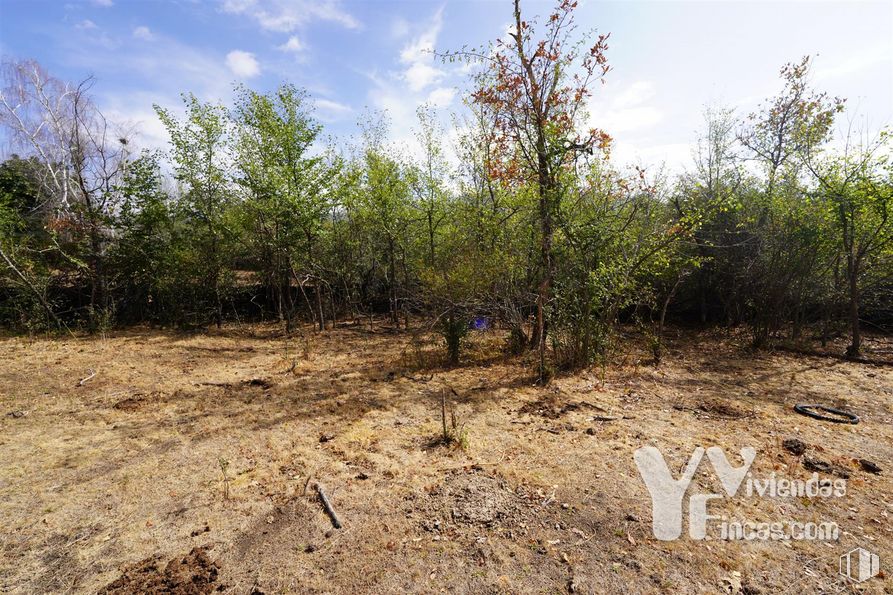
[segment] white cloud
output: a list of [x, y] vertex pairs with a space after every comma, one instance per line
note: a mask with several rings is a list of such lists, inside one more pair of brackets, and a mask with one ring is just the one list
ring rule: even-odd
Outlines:
[[225, 12], [236, 13], [240, 13], [246, 11], [256, 5], [256, 0], [224, 0], [222, 3], [222, 8]]
[[150, 29], [146, 26], [139, 26], [134, 29], [132, 34], [134, 38], [139, 39], [146, 41], [150, 41], [154, 40], [154, 36]]
[[110, 7], [114, 4], [113, 0], [92, 0], [92, 4], [93, 4], [100, 7]]
[[443, 71], [433, 66], [435, 57], [433, 54], [438, 36], [442, 27], [443, 10], [441, 7], [435, 14], [430, 24], [416, 37], [401, 50], [400, 57], [400, 62], [407, 66], [402, 75], [412, 91], [417, 92], [438, 81], [445, 75]]
[[426, 102], [433, 107], [438, 108], [446, 107], [450, 105], [457, 92], [455, 88], [441, 87], [433, 90], [427, 97]]
[[353, 109], [349, 106], [332, 100], [317, 98], [314, 102], [319, 119], [325, 122], [331, 122], [342, 119], [347, 116], [353, 113]]
[[656, 84], [648, 80], [628, 81], [620, 80], [604, 86], [596, 85], [592, 87], [593, 96], [588, 100], [587, 109], [589, 115], [588, 126], [603, 129], [615, 139], [612, 145], [612, 161], [621, 165], [637, 164], [644, 166], [655, 166], [663, 163], [671, 171], [681, 171], [691, 158], [691, 145], [684, 143], [670, 143], [667, 138], [654, 136], [657, 125], [665, 120], [665, 112], [659, 100]]
[[277, 49], [284, 52], [289, 52], [296, 53], [302, 51], [305, 47], [298, 37], [292, 34], [284, 44], [280, 45]]
[[[168, 136], [167, 131], [155, 112], [150, 107], [133, 109], [133, 103], [129, 101], [122, 101], [123, 97], [113, 97], [108, 99], [108, 105], [104, 110], [104, 114], [113, 122], [117, 123], [125, 129], [135, 131], [131, 139], [136, 149], [151, 149], [166, 150], [168, 146]], [[157, 97], [153, 100], [140, 102], [139, 106], [150, 106], [154, 102], [158, 102]]]
[[612, 161], [621, 165], [629, 165], [634, 164], [653, 169], [663, 164], [669, 172], [682, 172], [687, 165], [691, 163], [693, 146], [687, 143], [652, 144], [648, 138], [636, 143], [621, 141], [615, 142], [612, 148]]
[[[441, 110], [452, 104], [458, 92], [456, 88], [445, 84], [444, 80], [459, 72], [459, 66], [455, 70], [439, 68], [434, 53], [443, 23], [443, 7], [422, 23], [410, 23], [399, 17], [392, 24], [391, 33], [396, 37], [406, 38], [396, 58], [398, 69], [385, 74], [371, 73], [367, 75], [372, 82], [368, 95], [369, 107], [386, 112], [391, 123], [390, 144], [395, 150], [411, 157], [420, 157], [421, 149], [413, 131], [418, 127], [417, 108], [425, 103], [433, 108]], [[447, 116], [442, 110], [437, 117], [442, 120]], [[445, 146], [448, 153], [452, 150]]]
[[589, 114], [589, 125], [606, 130], [610, 134], [646, 130], [663, 120], [663, 111], [650, 103], [657, 96], [654, 84], [649, 81], [636, 81], [627, 85], [619, 83], [617, 87], [608, 87], [598, 86], [593, 89], [594, 93], [587, 106]]
[[342, 8], [339, 0], [222, 0], [221, 7], [224, 12], [235, 14], [245, 14], [256, 20], [262, 29], [270, 31], [289, 33], [301, 26], [317, 21], [333, 22], [350, 29], [360, 28], [360, 24], [352, 15]]
[[649, 81], [637, 81], [630, 85], [619, 93], [613, 100], [614, 107], [618, 108], [622, 108], [633, 105], [638, 105], [654, 97], [655, 93], [655, 89], [654, 84]]
[[96, 24], [92, 20], [86, 19], [81, 21], [75, 25], [76, 28], [82, 30], [92, 30], [98, 28]]
[[391, 24], [391, 36], [397, 39], [405, 37], [409, 34], [410, 28], [409, 24], [407, 20], [403, 18], [398, 16]]
[[83, 38], [92, 34], [73, 35], [60, 38], [59, 47], [74, 64], [108, 82], [123, 75], [137, 82], [121, 87], [104, 84], [94, 87], [94, 95], [104, 114], [116, 122], [137, 124], [138, 134], [134, 145], [140, 148], [167, 148], [167, 134], [151, 108], [154, 103], [183, 116], [183, 105], [179, 94], [192, 91], [201, 101], [228, 103], [232, 97], [232, 75], [218, 54], [212, 51], [199, 49], [154, 31], [154, 43], [129, 43], [108, 51], [97, 51], [95, 44], [85, 43]]
[[822, 81], [835, 78], [848, 76], [861, 71], [868, 70], [880, 64], [893, 62], [890, 51], [890, 43], [886, 42], [858, 50], [853, 55], [829, 65], [825, 65], [820, 61], [816, 61], [815, 74], [815, 80]]
[[233, 50], [226, 55], [226, 65], [233, 74], [240, 78], [251, 78], [260, 74], [260, 67], [253, 53], [237, 50]]
[[421, 61], [412, 63], [403, 73], [403, 77], [409, 87], [413, 92], [417, 92], [436, 82], [444, 76], [443, 72], [427, 63]]
[[598, 123], [610, 133], [616, 133], [647, 129], [659, 123], [663, 118], [663, 112], [654, 106], [640, 106], [631, 108], [610, 110], [606, 112], [593, 114], [593, 124]]

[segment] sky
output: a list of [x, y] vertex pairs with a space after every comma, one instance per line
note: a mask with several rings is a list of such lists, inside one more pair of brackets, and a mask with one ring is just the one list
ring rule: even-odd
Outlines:
[[[230, 102], [235, 82], [266, 92], [286, 80], [306, 89], [315, 102], [315, 113], [334, 143], [347, 143], [373, 110], [387, 110], [393, 143], [412, 152], [416, 106], [426, 103], [436, 108], [445, 127], [463, 109], [462, 99], [468, 88], [467, 66], [441, 63], [431, 52], [485, 45], [504, 34], [512, 18], [509, 0], [366, 0], [0, 0], [0, 52], [6, 59], [36, 58], [55, 76], [72, 81], [95, 76], [94, 98], [108, 118], [138, 126], [143, 147], [164, 147], [167, 137], [151, 105], [178, 109], [180, 92], [191, 91], [204, 100]], [[848, 111], [839, 123], [870, 133], [893, 123], [893, 1], [883, 1], [581, 0], [576, 16], [580, 32], [610, 33], [608, 56], [612, 68], [603, 84], [595, 85], [590, 103], [591, 123], [615, 137], [613, 156], [619, 163], [682, 169], [689, 165], [706, 106], [727, 106], [746, 116], [761, 100], [780, 90], [779, 67], [808, 54], [814, 56], [813, 83], [819, 89], [847, 99]], [[528, 0], [521, 5], [527, 16], [549, 14], [552, 3]]]

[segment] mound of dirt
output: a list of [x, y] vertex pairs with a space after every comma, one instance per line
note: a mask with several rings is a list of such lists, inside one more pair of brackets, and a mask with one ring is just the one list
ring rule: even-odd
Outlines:
[[708, 400], [697, 404], [693, 407], [682, 404], [676, 404], [672, 407], [677, 410], [692, 412], [696, 417], [706, 419], [714, 418], [727, 419], [738, 419], [755, 417], [755, 412], [741, 409], [731, 404], [718, 400]]
[[172, 559], [162, 569], [160, 556], [151, 557], [127, 568], [121, 576], [100, 591], [100, 595], [162, 594], [187, 595], [202, 595], [223, 589], [223, 585], [217, 583], [219, 569], [216, 563], [212, 562], [207, 555], [207, 549], [203, 547], [196, 547], [185, 556]]
[[327, 528], [322, 508], [312, 509], [304, 499], [296, 498], [264, 512], [258, 516], [245, 532], [234, 540], [234, 552], [239, 560], [255, 562], [260, 565], [271, 552], [282, 551], [304, 551], [308, 545], [316, 545], [322, 542]]
[[459, 472], [448, 475], [443, 482], [433, 488], [430, 492], [424, 507], [428, 516], [439, 517], [436, 521], [426, 520], [424, 524], [428, 529], [439, 529], [441, 521], [457, 526], [493, 527], [518, 525], [529, 516], [529, 504], [526, 498], [512, 490], [506, 481], [500, 478], [478, 473]]
[[575, 402], [573, 401], [564, 403], [560, 401], [557, 395], [553, 394], [548, 394], [537, 400], [528, 402], [518, 409], [518, 414], [538, 415], [548, 419], [557, 419], [570, 412], [586, 409], [605, 411], [602, 407], [583, 401]]
[[135, 411], [139, 409], [142, 405], [142, 399], [139, 395], [134, 397], [129, 397], [116, 402], [113, 406], [114, 409], [122, 411]]
[[339, 532], [333, 532], [329, 521], [319, 504], [309, 498], [296, 497], [285, 502], [259, 510], [252, 521], [246, 524], [241, 533], [231, 539], [232, 547], [221, 553], [220, 560], [224, 568], [226, 584], [236, 593], [320, 592], [300, 589], [308, 578], [305, 573], [318, 562], [313, 561], [317, 557], [324, 561], [332, 554], [326, 551]]

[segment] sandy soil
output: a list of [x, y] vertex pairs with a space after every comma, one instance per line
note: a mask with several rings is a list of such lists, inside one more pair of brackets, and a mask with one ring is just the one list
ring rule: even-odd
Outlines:
[[[143, 330], [96, 338], [0, 339], [0, 591], [15, 593], [109, 592], [358, 593], [557, 593], [893, 593], [893, 368], [787, 353], [751, 353], [733, 335], [677, 333], [660, 368], [649, 364], [639, 342], [632, 336], [614, 366], [558, 379], [546, 389], [532, 385], [529, 363], [501, 355], [501, 333], [475, 334], [462, 367], [444, 368], [434, 339], [363, 326], [307, 334], [287, 344], [276, 327], [256, 325], [192, 335]], [[721, 446], [736, 466], [738, 449], [751, 445], [758, 450], [750, 475], [808, 479], [806, 457], [830, 464], [825, 477], [849, 476], [845, 498], [729, 498], [710, 504], [711, 513], [759, 521], [834, 521], [841, 528], [838, 541], [657, 541], [651, 531], [651, 500], [633, 460], [633, 451], [648, 444], [660, 448], [674, 474], [684, 468], [695, 446]], [[838, 556], [859, 545], [880, 555], [882, 574], [857, 586], [838, 575]], [[795, 414], [791, 406], [804, 400], [843, 406], [863, 417], [858, 426], [820, 422]], [[439, 444], [444, 390], [463, 446]], [[689, 492], [722, 491], [705, 457]], [[313, 489], [321, 483], [345, 527], [334, 530]], [[781, 441], [796, 436], [808, 446], [803, 456], [786, 451]], [[875, 339], [875, 353], [889, 353], [890, 339]], [[862, 469], [860, 457], [880, 466], [880, 475]]]

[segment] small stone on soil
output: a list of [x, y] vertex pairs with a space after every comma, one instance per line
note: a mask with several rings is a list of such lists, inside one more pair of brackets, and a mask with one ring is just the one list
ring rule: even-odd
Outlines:
[[828, 462], [810, 457], [805, 457], [802, 461], [802, 465], [806, 470], [811, 471], [825, 473], [831, 473], [831, 466]]
[[782, 446], [788, 451], [797, 456], [802, 455], [805, 451], [807, 447], [806, 443], [796, 438], [789, 438], [782, 441]]
[[874, 474], [879, 474], [883, 471], [878, 465], [866, 459], [859, 459], [859, 463], [862, 469], [866, 472]]

